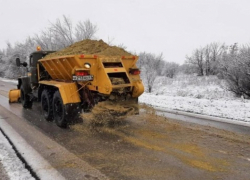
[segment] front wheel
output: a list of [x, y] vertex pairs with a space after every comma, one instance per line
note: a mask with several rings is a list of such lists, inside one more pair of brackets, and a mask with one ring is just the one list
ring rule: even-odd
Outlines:
[[63, 127], [63, 128], [67, 127], [66, 110], [64, 105], [59, 91], [57, 91], [54, 93], [53, 100], [53, 113], [54, 119], [56, 123], [59, 127]]
[[22, 104], [23, 107], [26, 108], [31, 108], [33, 103], [29, 95], [25, 94], [24, 91], [23, 87], [22, 85], [20, 89], [21, 93], [20, 100]]
[[53, 94], [48, 91], [49, 90], [44, 89], [41, 96], [41, 102], [42, 110], [44, 117], [47, 121], [49, 121], [53, 120], [53, 115], [52, 100], [52, 96]]

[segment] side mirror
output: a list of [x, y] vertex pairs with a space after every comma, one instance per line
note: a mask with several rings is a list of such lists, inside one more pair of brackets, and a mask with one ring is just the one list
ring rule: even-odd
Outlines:
[[28, 63], [27, 65], [27, 62], [22, 62], [21, 64], [20, 59], [21, 58], [16, 58], [16, 63], [17, 67], [20, 67], [22, 64], [22, 66], [27, 67]]
[[[20, 67], [21, 63], [20, 62], [20, 58], [16, 58], [16, 63], [17, 67]], [[26, 62], [26, 64], [27, 64], [27, 63]]]
[[21, 64], [25, 67], [27, 67], [28, 63], [27, 65], [27, 62], [24, 62]]

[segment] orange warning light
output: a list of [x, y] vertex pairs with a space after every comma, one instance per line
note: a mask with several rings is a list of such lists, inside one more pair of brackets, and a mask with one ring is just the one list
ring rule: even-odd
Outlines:
[[41, 49], [41, 47], [39, 46], [37, 46], [37, 51], [40, 51]]

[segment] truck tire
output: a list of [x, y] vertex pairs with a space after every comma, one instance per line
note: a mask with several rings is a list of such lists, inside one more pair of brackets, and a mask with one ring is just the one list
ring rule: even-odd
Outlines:
[[31, 108], [33, 103], [29, 95], [25, 94], [24, 91], [23, 86], [21, 86], [20, 91], [21, 89], [21, 94], [20, 99], [23, 107], [26, 108]]
[[53, 113], [54, 119], [57, 125], [58, 126], [64, 128], [68, 127], [67, 126], [67, 121], [66, 117], [67, 118], [65, 106], [63, 103], [61, 96], [59, 91], [56, 91], [53, 96]]
[[42, 92], [41, 97], [41, 103], [42, 111], [44, 118], [48, 121], [52, 121], [53, 119], [53, 113], [52, 98], [53, 98], [52, 93], [51, 93], [46, 89], [45, 88]]

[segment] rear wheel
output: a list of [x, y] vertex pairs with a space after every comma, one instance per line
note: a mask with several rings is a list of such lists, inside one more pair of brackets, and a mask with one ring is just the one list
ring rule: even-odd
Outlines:
[[44, 118], [49, 121], [53, 120], [53, 114], [52, 99], [52, 92], [51, 94], [48, 90], [44, 89], [46, 90], [43, 90], [41, 97], [41, 104]]
[[20, 90], [21, 88], [21, 94], [20, 99], [23, 107], [26, 108], [31, 108], [33, 103], [29, 95], [25, 94], [24, 91], [23, 86], [21, 86]]
[[53, 97], [53, 113], [56, 124], [60, 127], [64, 127], [63, 128], [67, 127], [66, 110], [64, 105], [59, 91], [56, 91]]

